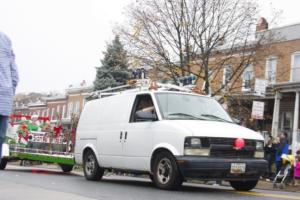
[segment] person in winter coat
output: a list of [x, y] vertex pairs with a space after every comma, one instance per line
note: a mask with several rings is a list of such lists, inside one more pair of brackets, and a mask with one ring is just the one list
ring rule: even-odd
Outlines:
[[9, 116], [11, 114], [13, 105], [13, 99], [14, 95], [18, 82], [18, 75], [17, 68], [15, 62], [15, 57], [12, 48], [11, 42], [9, 38], [5, 34], [0, 31], [0, 163], [1, 165], [2, 151], [2, 145], [5, 139], [8, 122]]
[[281, 158], [283, 154], [288, 154], [289, 146], [288, 141], [286, 135], [286, 133], [282, 133], [279, 138], [279, 143], [276, 149], [275, 159], [276, 165], [276, 172], [277, 174], [280, 170], [282, 165], [282, 160]]
[[294, 176], [295, 184], [296, 186], [300, 184], [300, 149], [296, 152], [296, 156], [294, 170]]
[[276, 153], [275, 144], [273, 142], [273, 137], [271, 136], [269, 136], [269, 139], [266, 144], [264, 148], [265, 155], [265, 159], [266, 159], [268, 163], [268, 167], [267, 178], [271, 178], [273, 174], [272, 173], [272, 166], [275, 160], [275, 151]]

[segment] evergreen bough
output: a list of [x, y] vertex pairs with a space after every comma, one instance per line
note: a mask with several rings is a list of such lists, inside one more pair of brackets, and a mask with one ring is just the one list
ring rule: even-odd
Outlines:
[[120, 39], [118, 35], [117, 34], [112, 42], [112, 43], [107, 46], [106, 52], [102, 52], [104, 53], [104, 57], [101, 61], [101, 67], [97, 67], [97, 71], [96, 78], [94, 82], [94, 90], [102, 90], [110, 87], [114, 87], [126, 84], [127, 80], [130, 78], [130, 74], [131, 74], [128, 69], [127, 53], [124, 49], [123, 45], [121, 44]]

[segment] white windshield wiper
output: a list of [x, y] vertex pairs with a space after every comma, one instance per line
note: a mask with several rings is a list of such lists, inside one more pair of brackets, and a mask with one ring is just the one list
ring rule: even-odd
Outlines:
[[197, 120], [207, 120], [204, 118], [200, 118], [189, 114], [183, 113], [171, 113], [167, 115], [170, 116], [175, 116], [186, 117], [191, 118]]
[[210, 114], [201, 114], [201, 116], [207, 117], [212, 119], [216, 119], [216, 120], [230, 123], [234, 123], [230, 121], [229, 121], [217, 116]]

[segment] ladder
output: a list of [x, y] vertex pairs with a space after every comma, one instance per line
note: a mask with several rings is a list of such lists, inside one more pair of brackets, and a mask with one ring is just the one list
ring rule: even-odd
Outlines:
[[150, 91], [149, 86], [154, 83], [156, 85], [157, 91], [177, 91], [191, 93], [193, 92], [194, 85], [180, 86], [175, 85], [171, 84], [158, 83], [152, 82], [148, 79], [140, 79], [135, 81], [136, 82], [132, 84], [128, 84], [120, 86], [95, 91], [91, 92], [89, 96], [86, 97], [87, 100], [90, 100], [102, 98], [106, 97], [123, 93], [128, 93], [144, 91]]

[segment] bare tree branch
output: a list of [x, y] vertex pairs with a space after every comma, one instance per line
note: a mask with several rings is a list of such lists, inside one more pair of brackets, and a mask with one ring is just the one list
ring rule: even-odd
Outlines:
[[[255, 52], [261, 47], [266, 38], [264, 37], [256, 37], [255, 26], [258, 20], [257, 13], [258, 5], [250, 0], [143, 0], [131, 5], [128, 10], [129, 16], [129, 23], [118, 28], [118, 33], [125, 41], [126, 49], [133, 59], [138, 61], [141, 65], [147, 65], [171, 77], [176, 84], [179, 77], [191, 74], [196, 75], [198, 79], [205, 83], [205, 92], [213, 95], [227, 93], [234, 91], [239, 84], [244, 71], [249, 64], [256, 62]], [[232, 67], [232, 74], [226, 79], [225, 84], [214, 84], [214, 90], [211, 89], [211, 84], [219, 81], [223, 74], [223, 68], [229, 65]]]

